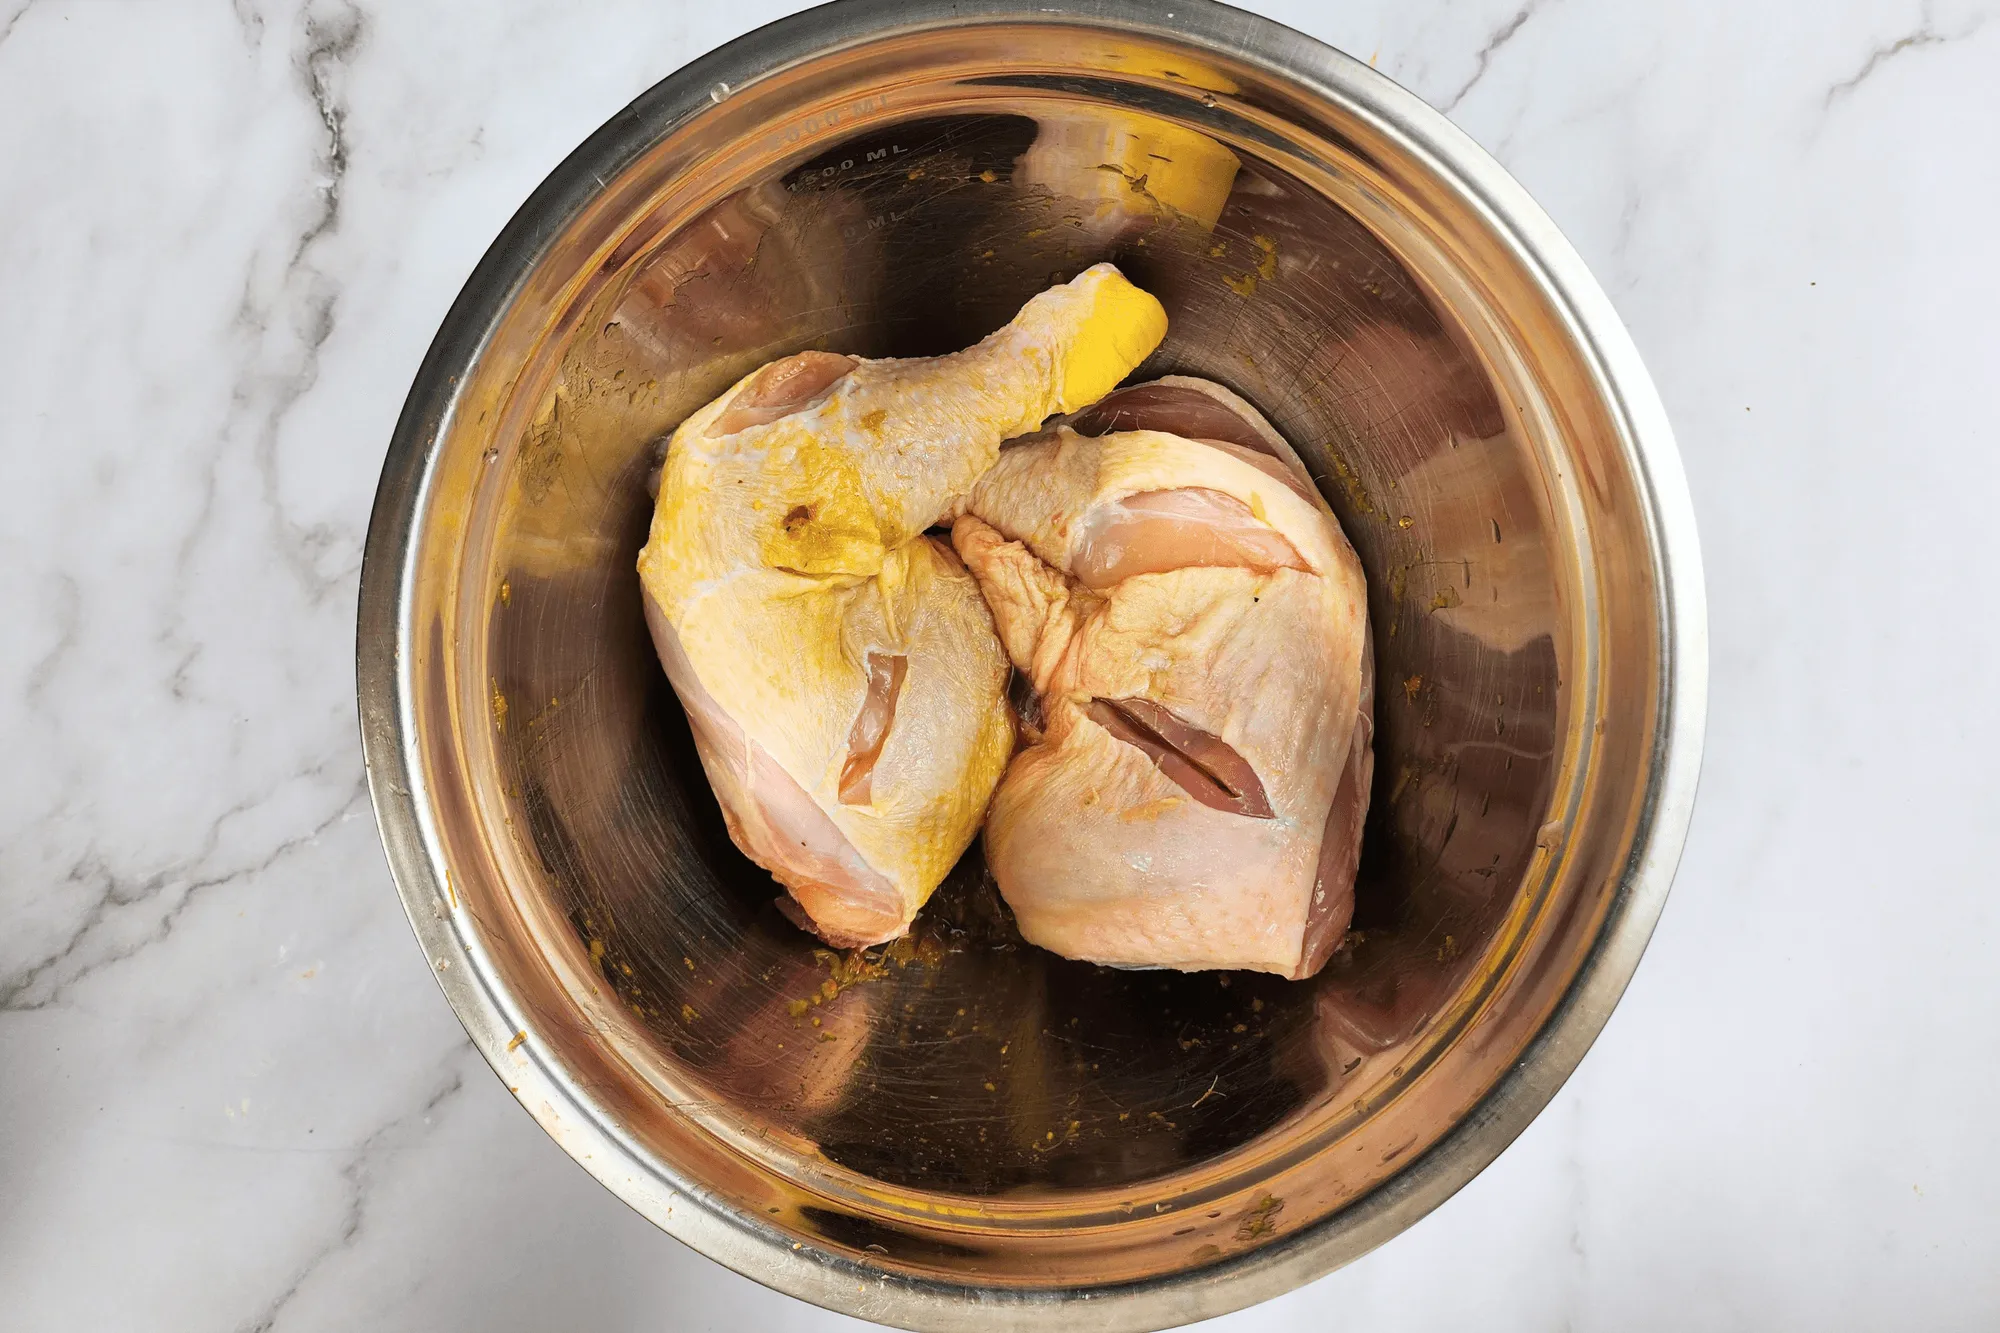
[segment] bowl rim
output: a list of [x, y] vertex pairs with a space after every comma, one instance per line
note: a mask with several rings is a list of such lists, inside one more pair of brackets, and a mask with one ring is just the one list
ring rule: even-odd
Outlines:
[[[670, 73], [609, 120], [555, 168], [508, 222], [467, 279], [422, 361], [390, 441], [370, 521], [360, 578], [356, 648], [357, 704], [369, 788], [388, 862], [406, 913], [446, 999], [487, 1062], [557, 1143], [618, 1196], [674, 1237], [760, 1283], [838, 1312], [909, 1328], [1050, 1328], [1087, 1303], [1102, 1329], [1158, 1329], [1226, 1313], [1303, 1285], [1364, 1254], [1431, 1212], [1495, 1159], [1550, 1101], [1582, 1059], [1631, 979], [1664, 905], [1692, 816], [1706, 716], [1708, 655], [1705, 592], [1692, 501], [1664, 407], [1620, 318], [1576, 252], [1520, 184], [1443, 114], [1364, 63], [1275, 21], [1203, 0], [1030, 0], [837, 0], [756, 29]], [[1595, 362], [1647, 513], [1659, 627], [1657, 725], [1630, 856], [1596, 937], [1563, 997], [1517, 1062], [1467, 1115], [1393, 1177], [1354, 1203], [1255, 1250], [1198, 1268], [1113, 1286], [1028, 1290], [908, 1278], [793, 1241], [714, 1200], [694, 1181], [679, 1179], [613, 1129], [559, 1067], [516, 1059], [505, 986], [477, 964], [456, 922], [431, 910], [446, 891], [434, 836], [427, 831], [413, 714], [415, 527], [462, 387], [524, 283], [552, 242], [636, 157], [715, 100], [774, 69], [839, 47], [942, 26], [1008, 22], [1073, 23], [1171, 40], [1247, 63], [1362, 117], [1471, 200]]]

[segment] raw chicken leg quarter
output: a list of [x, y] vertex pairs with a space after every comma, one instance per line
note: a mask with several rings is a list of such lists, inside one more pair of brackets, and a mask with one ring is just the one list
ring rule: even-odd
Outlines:
[[684, 421], [670, 440], [649, 539], [638, 560], [648, 621], [662, 663], [689, 716], [697, 750], [736, 845], [790, 890], [789, 915], [836, 946], [868, 945], [898, 937], [977, 831], [1014, 742], [1005, 696], [1009, 669], [986, 604], [951, 548], [923, 533], [946, 516], [995, 461], [1002, 441], [1103, 397], [1160, 343], [1167, 322], [1160, 304], [1103, 263], [1033, 298], [1008, 325], [966, 351], [930, 359], [870, 360], [813, 350], [769, 364]]
[[1125, 967], [1245, 968], [1304, 978], [1319, 970], [1347, 927], [1372, 770], [1372, 680], [1363, 579], [1357, 558], [1297, 456], [1253, 408], [1218, 384], [1172, 376], [1114, 394], [1046, 436], [1010, 447], [973, 489], [953, 529], [953, 544], [985, 593], [1010, 660], [1032, 687], [1040, 715], [997, 790], [986, 831], [987, 859], [1026, 939], [1065, 956]]

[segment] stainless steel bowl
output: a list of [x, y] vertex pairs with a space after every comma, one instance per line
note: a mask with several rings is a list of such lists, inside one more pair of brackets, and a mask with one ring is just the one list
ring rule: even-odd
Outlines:
[[[1696, 538], [1669, 427], [1632, 345], [1577, 257], [1517, 185], [1438, 114], [1366, 67], [1277, 25], [1200, 0], [850, 0], [763, 29], [670, 76], [594, 135], [525, 204], [469, 281], [419, 372], [384, 468], [361, 585], [359, 699], [375, 805], [404, 904], [450, 1002], [507, 1085], [573, 1157], [660, 1227], [742, 1273], [818, 1304], [913, 1328], [1053, 1327], [1086, 1302], [1094, 1328], [1158, 1328], [1238, 1308], [1325, 1273], [1407, 1227], [1499, 1154], [1573, 1069], [1629, 979], [1664, 899], [1690, 813], [1704, 711], [1705, 627]], [[1368, 568], [1379, 685], [1376, 785], [1352, 936], [1316, 980], [1105, 971], [1021, 945], [972, 854], [898, 948], [847, 958], [817, 950], [773, 911], [774, 884], [733, 851], [643, 629], [635, 568], [662, 434], [751, 366], [811, 346], [884, 356], [955, 349], [997, 326], [1033, 291], [1107, 257], [1164, 299], [1174, 324], [1152, 367], [1220, 378], [1264, 408], [1313, 466]]]

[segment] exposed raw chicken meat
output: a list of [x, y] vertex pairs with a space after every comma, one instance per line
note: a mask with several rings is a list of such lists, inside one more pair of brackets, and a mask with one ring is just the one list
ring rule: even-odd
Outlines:
[[982, 587], [1011, 661], [1034, 689], [1036, 726], [1000, 784], [986, 830], [986, 857], [1027, 939], [1064, 955], [1118, 966], [1257, 969], [1297, 978], [1316, 973], [1346, 928], [1372, 771], [1372, 683], [1363, 579], [1355, 555], [1294, 452], [1247, 403], [1215, 384], [1173, 376], [1115, 394], [1038, 439], [1009, 447], [970, 493], [952, 541]]
[[1186, 567], [1241, 567], [1267, 573], [1280, 568], [1307, 569], [1292, 542], [1255, 516], [1251, 506], [1228, 494], [1205, 487], [1184, 487], [1143, 492], [1089, 509], [1077, 523], [1071, 539], [1069, 572], [1089, 589], [1106, 589], [1134, 575], [1165, 572]]
[[649, 541], [638, 559], [649, 624], [664, 668], [688, 712], [698, 751], [735, 843], [790, 890], [792, 917], [840, 947], [896, 938], [975, 834], [1012, 746], [1007, 662], [975, 583], [947, 544], [925, 536], [995, 460], [1001, 441], [1101, 397], [1152, 351], [1166, 331], [1164, 310], [1107, 264], [1033, 298], [1010, 324], [968, 351], [926, 360], [873, 360], [809, 351], [764, 366], [681, 424], [668, 450]]

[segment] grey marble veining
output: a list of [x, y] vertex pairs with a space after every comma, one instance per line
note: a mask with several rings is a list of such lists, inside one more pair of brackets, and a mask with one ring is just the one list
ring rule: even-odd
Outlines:
[[[550, 166], [632, 96], [689, 58], [792, 7], [775, 3], [172, 3], [18, 0], [0, 7], [0, 452], [11, 485], [0, 559], [0, 1328], [248, 1329], [859, 1328], [756, 1287], [659, 1235], [561, 1156], [466, 1044], [399, 915], [362, 790], [351, 671], [356, 566], [383, 447], [423, 348], [481, 251]], [[1237, 1329], [1687, 1329], [1987, 1327], [2000, 1323], [2000, 1075], [1986, 1057], [2000, 994], [1994, 781], [2000, 642], [1980, 541], [2000, 492], [1993, 411], [2000, 200], [2000, 26], [1984, 4], [1839, 0], [1637, 6], [1614, 0], [1274, 0], [1254, 7], [1358, 54], [1447, 110], [1528, 185], [1594, 267], [1644, 350], [1682, 439], [1709, 566], [1715, 680], [1702, 799], [1675, 895], [1628, 997], [1568, 1088], [1494, 1167], [1416, 1229], [1341, 1274], [1217, 1325]]]

